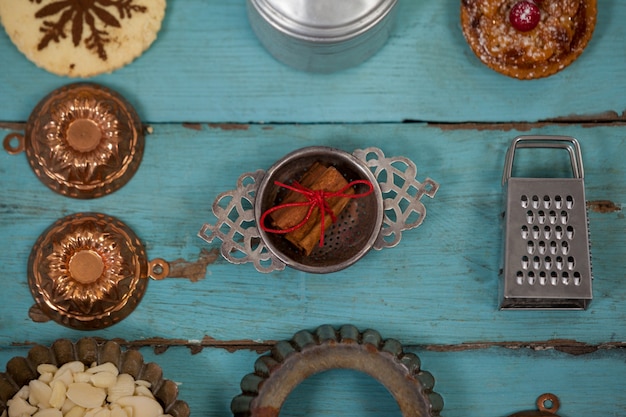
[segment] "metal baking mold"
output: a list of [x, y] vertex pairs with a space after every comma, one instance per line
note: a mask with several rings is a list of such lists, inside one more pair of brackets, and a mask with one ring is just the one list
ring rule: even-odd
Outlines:
[[36, 105], [27, 121], [24, 135], [13, 133], [6, 136], [3, 143], [6, 151], [14, 155], [25, 151], [29, 163], [36, 176], [49, 188], [63, 195], [75, 198], [86, 199], [99, 197], [112, 193], [127, 183], [137, 171], [143, 155], [145, 141], [141, 122], [134, 108], [117, 92], [100, 85], [89, 83], [74, 83], [59, 88], [51, 92]]
[[116, 218], [99, 213], [77, 213], [57, 220], [40, 236], [32, 248], [28, 263], [28, 281], [31, 293], [40, 309], [57, 323], [80, 330], [93, 330], [108, 327], [127, 317], [138, 305], [146, 290], [149, 277], [156, 280], [165, 279], [169, 273], [169, 264], [163, 259], [147, 260], [145, 249], [138, 237], [129, 227]]
[[235, 417], [259, 417], [279, 416], [281, 408], [288, 396], [297, 385], [312, 375], [333, 369], [352, 369], [371, 376], [387, 388], [398, 404], [403, 417], [430, 417], [439, 416], [443, 406], [443, 398], [433, 390], [435, 382], [433, 375], [422, 369], [419, 357], [412, 353], [404, 352], [401, 343], [394, 339], [383, 339], [377, 331], [369, 329], [361, 333], [355, 326], [345, 325], [337, 329], [329, 325], [322, 325], [312, 332], [305, 330], [297, 332], [290, 340], [277, 342], [269, 353], [259, 357], [254, 364], [255, 372], [247, 375], [240, 382], [242, 393], [234, 398], [231, 403], [231, 411]]
[[356, 65], [372, 56], [386, 43], [394, 24], [397, 0], [317, 0], [313, 2], [306, 0], [247, 0], [247, 9], [250, 25], [264, 47], [278, 60], [296, 69], [314, 72], [333, 72]]
[[88, 367], [95, 363], [99, 365], [110, 362], [116, 366], [121, 373], [129, 374], [136, 380], [143, 380], [150, 383], [150, 389], [155, 398], [163, 408], [164, 412], [174, 417], [189, 417], [190, 411], [188, 404], [178, 398], [178, 387], [176, 383], [163, 377], [162, 368], [154, 362], [146, 363], [141, 353], [136, 350], [124, 350], [116, 341], [98, 340], [91, 338], [83, 338], [74, 343], [67, 339], [58, 339], [49, 347], [41, 345], [35, 345], [29, 351], [26, 357], [13, 357], [7, 363], [5, 372], [0, 372], [0, 415], [8, 409], [7, 402], [17, 393], [19, 389], [40, 376], [36, 370], [39, 364], [51, 364], [60, 367], [68, 362], [79, 361], [83, 363]]
[[524, 411], [515, 413], [508, 417], [559, 417], [556, 413], [560, 406], [560, 402], [557, 396], [550, 393], [546, 393], [539, 396], [536, 402], [537, 410]]
[[[260, 170], [243, 174], [238, 180], [237, 188], [218, 195], [212, 206], [212, 211], [217, 220], [215, 224], [205, 223], [199, 231], [199, 237], [210, 243], [216, 238], [222, 241], [221, 253], [224, 258], [233, 264], [253, 263], [257, 271], [266, 273], [283, 269], [287, 266], [307, 272], [320, 273], [336, 272], [353, 264], [366, 254], [371, 248], [378, 250], [396, 246], [401, 240], [402, 232], [418, 227], [424, 220], [427, 211], [420, 199], [425, 195], [433, 199], [440, 185], [428, 177], [422, 184], [416, 179], [417, 171], [415, 164], [406, 157], [386, 157], [380, 149], [372, 147], [362, 150], [356, 150], [351, 154], [338, 149], [320, 146], [314, 146], [297, 150], [287, 155], [277, 162], [266, 172]], [[286, 181], [296, 178], [315, 161], [330, 162], [350, 180], [359, 179], [371, 179], [375, 192], [366, 198], [353, 200], [343, 212], [337, 222], [326, 230], [323, 247], [317, 248], [308, 256], [298, 254], [281, 236], [269, 234], [257, 226], [261, 215], [277, 198], [276, 188], [273, 184], [274, 180]], [[348, 223], [350, 231], [341, 227]]]
[[[592, 275], [589, 236], [581, 150], [577, 139], [566, 136], [519, 136], [512, 141], [507, 153], [502, 181], [506, 197], [505, 217], [503, 281], [501, 287], [501, 309], [586, 309], [592, 299]], [[568, 152], [572, 171], [572, 178], [534, 178], [512, 177], [513, 168], [516, 151], [523, 148], [546, 149], [561, 149]]]

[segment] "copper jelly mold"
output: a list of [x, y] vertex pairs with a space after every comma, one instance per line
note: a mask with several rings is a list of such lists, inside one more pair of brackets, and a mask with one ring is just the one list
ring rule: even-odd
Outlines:
[[106, 87], [91, 83], [74, 83], [54, 90], [41, 100], [33, 110], [27, 122], [24, 134], [12, 133], [6, 136], [3, 143], [6, 151], [12, 154], [24, 152], [35, 175], [47, 186], [54, 191], [66, 196], [82, 199], [96, 198], [112, 193], [126, 184], [137, 171], [143, 155], [145, 139], [141, 122], [135, 110], [120, 94]]
[[[212, 211], [217, 220], [215, 224], [205, 223], [199, 232], [201, 238], [210, 243], [216, 238], [222, 241], [221, 254], [227, 261], [237, 264], [252, 262], [259, 272], [269, 272], [283, 269], [287, 266], [307, 272], [318, 273], [336, 272], [357, 262], [372, 248], [377, 250], [396, 246], [400, 241], [403, 231], [415, 228], [422, 224], [426, 214], [426, 208], [420, 200], [425, 194], [433, 199], [440, 185], [428, 177], [423, 183], [416, 180], [417, 170], [414, 163], [406, 157], [386, 157], [380, 149], [372, 147], [362, 150], [356, 150], [351, 154], [335, 148], [320, 146], [313, 146], [295, 150], [279, 160], [267, 171], [260, 170], [244, 174], [239, 178], [237, 188], [218, 195], [213, 204]], [[348, 182], [363, 179], [371, 181], [374, 191], [366, 197], [351, 200], [337, 220], [325, 229], [323, 246], [315, 248], [311, 254], [306, 256], [298, 252], [280, 235], [266, 232], [258, 223], [263, 212], [280, 201], [282, 191], [275, 186], [274, 181], [283, 182], [296, 179], [315, 162], [322, 162], [333, 166], [342, 173]]]
[[147, 260], [145, 249], [140, 240], [130, 228], [118, 219], [99, 213], [77, 213], [57, 220], [42, 234], [33, 246], [28, 262], [28, 281], [31, 293], [42, 312], [58, 323], [75, 329], [90, 330], [108, 327], [124, 319], [137, 307], [147, 288], [148, 278], [163, 279], [169, 274], [169, 264], [163, 259]]
[[89, 337], [80, 339], [75, 343], [67, 339], [57, 339], [50, 347], [37, 344], [30, 349], [26, 357], [13, 357], [7, 363], [5, 372], [0, 372], [0, 415], [9, 408], [7, 403], [20, 389], [31, 381], [40, 378], [37, 367], [42, 364], [50, 364], [60, 367], [64, 364], [75, 361], [80, 361], [87, 367], [97, 364], [111, 363], [117, 367], [120, 373], [130, 374], [135, 380], [142, 380], [150, 383], [150, 390], [165, 412], [173, 417], [189, 417], [190, 411], [188, 404], [178, 398], [178, 387], [176, 383], [163, 377], [163, 370], [158, 364], [151, 362], [146, 363], [141, 353], [135, 350], [124, 350], [117, 342], [97, 339]]

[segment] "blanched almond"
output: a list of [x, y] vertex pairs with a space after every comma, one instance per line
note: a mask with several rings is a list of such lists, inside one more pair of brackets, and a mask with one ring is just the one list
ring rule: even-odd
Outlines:
[[82, 417], [85, 413], [85, 408], [78, 406], [74, 406], [74, 407], [70, 409], [67, 413], [64, 414], [64, 417]]
[[38, 408], [31, 405], [25, 400], [20, 397], [15, 397], [7, 401], [8, 409], [8, 413], [9, 417], [19, 417], [30, 416], [36, 412], [37, 412]]
[[99, 372], [91, 375], [90, 381], [94, 386], [104, 388], [109, 388], [117, 383], [117, 375], [106, 371], [104, 372]]
[[102, 388], [95, 387], [88, 383], [82, 382], [70, 384], [67, 389], [67, 397], [77, 405], [86, 408], [96, 408], [102, 406], [106, 397], [106, 391]]
[[117, 378], [116, 384], [108, 388], [108, 393], [107, 400], [112, 403], [116, 402], [116, 400], [122, 397], [129, 396], [133, 396], [135, 386], [134, 379], [131, 375], [127, 374], [120, 374]]
[[163, 414], [163, 410], [160, 404], [155, 400], [151, 398], [140, 396], [127, 396], [120, 398], [115, 402], [123, 407], [131, 407], [133, 411], [133, 417], [154, 417]]
[[49, 385], [41, 381], [37, 380], [31, 380], [29, 384], [30, 392], [29, 398], [29, 402], [31, 405], [38, 406], [42, 408], [50, 408], [50, 403], [49, 403], [52, 391]]
[[34, 414], [33, 417], [63, 417], [61, 411], [53, 408], [48, 408], [46, 409], [42, 409]]
[[86, 372], [91, 373], [108, 372], [114, 374], [116, 377], [119, 373], [119, 370], [114, 364], [110, 362], [106, 362], [106, 363], [100, 365], [94, 366], [86, 370]]
[[56, 409], [61, 410], [61, 408], [64, 404], [66, 399], [66, 387], [62, 380], [57, 380], [50, 383], [51, 391], [51, 395], [49, 401], [50, 406]]

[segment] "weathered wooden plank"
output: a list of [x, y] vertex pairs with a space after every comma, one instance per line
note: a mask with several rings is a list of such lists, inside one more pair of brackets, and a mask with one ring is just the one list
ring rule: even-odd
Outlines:
[[[397, 28], [387, 45], [369, 61], [355, 68], [334, 74], [310, 74], [297, 71], [276, 62], [261, 46], [250, 29], [246, 16], [244, 0], [229, 0], [210, 2], [199, 0], [179, 0], [169, 3], [162, 31], [153, 47], [132, 64], [109, 75], [92, 78], [118, 90], [137, 106], [144, 120], [155, 122], [213, 121], [218, 122], [397, 122], [408, 119], [422, 121], [533, 121], [560, 117], [606, 115], [623, 118], [624, 104], [619, 91], [626, 91], [626, 62], [622, 53], [626, 29], [622, 23], [626, 18], [626, 3], [618, 0], [600, 0], [597, 28], [589, 47], [576, 62], [560, 74], [541, 80], [522, 82], [502, 76], [486, 68], [470, 51], [460, 29], [458, 0], [424, 2], [404, 1], [399, 4]], [[24, 121], [40, 98], [52, 89], [73, 81], [41, 71], [21, 55], [2, 30], [0, 34], [0, 55], [4, 64], [0, 76], [0, 121]]]
[[[420, 124], [310, 125], [202, 125], [199, 131], [174, 124], [154, 125], [154, 134], [148, 136], [144, 159], [136, 176], [117, 193], [95, 200], [73, 200], [52, 193], [35, 178], [23, 155], [0, 154], [1, 183], [0, 258], [5, 279], [0, 297], [0, 347], [34, 340], [44, 344], [62, 336], [76, 337], [82, 333], [63, 328], [54, 323], [32, 323], [27, 314], [32, 302], [26, 282], [26, 260], [38, 235], [55, 220], [73, 212], [100, 211], [123, 219], [145, 242], [150, 259], [160, 256], [179, 265], [201, 267], [191, 278], [173, 278], [151, 283], [141, 304], [126, 321], [95, 334], [134, 341], [154, 337], [201, 341], [205, 336], [219, 340], [277, 340], [290, 337], [295, 329], [350, 322], [359, 326], [376, 328], [411, 345], [443, 345], [470, 342], [520, 342], [570, 339], [589, 344], [624, 341], [626, 336], [624, 273], [624, 218], [621, 210], [626, 194], [622, 156], [626, 148], [623, 126], [552, 125], [526, 131], [445, 127]], [[424, 199], [428, 212], [422, 227], [406, 233], [397, 248], [373, 251], [351, 268], [331, 275], [311, 275], [289, 269], [271, 274], [257, 273], [251, 265], [232, 265], [219, 257], [203, 268], [198, 254], [219, 249], [219, 243], [208, 244], [195, 236], [203, 223], [215, 221], [209, 210], [213, 200], [221, 192], [234, 188], [240, 174], [266, 168], [290, 150], [309, 145], [332, 145], [349, 151], [374, 145], [381, 147], [388, 156], [405, 155], [417, 163], [419, 180], [431, 177], [442, 185], [434, 200]], [[500, 261], [502, 194], [500, 183], [505, 151], [511, 139], [520, 133], [569, 134], [578, 137], [582, 144], [586, 174], [587, 199], [593, 203], [590, 218], [595, 278], [594, 299], [588, 312], [498, 312], [498, 273]], [[567, 174], [567, 164], [547, 159], [532, 161], [543, 173], [553, 166], [561, 174]]]
[[[518, 411], [534, 409], [536, 397], [545, 392], [557, 394], [561, 402], [559, 416], [593, 415], [622, 416], [626, 411], [626, 395], [623, 389], [625, 368], [624, 349], [604, 351], [578, 357], [550, 350], [535, 351], [526, 349], [514, 350], [499, 348], [475, 351], [451, 352], [435, 352], [405, 346], [405, 350], [418, 354], [422, 361], [422, 368], [432, 373], [436, 379], [435, 390], [444, 397], [443, 415], [447, 417], [476, 416], [503, 417]], [[192, 415], [215, 416], [229, 416], [231, 399], [241, 392], [239, 384], [242, 378], [253, 370], [253, 364], [259, 354], [252, 351], [241, 350], [231, 353], [222, 349], [205, 349], [195, 354], [182, 347], [174, 347], [158, 355], [150, 348], [139, 349], [146, 361], [158, 362], [162, 367], [165, 377], [179, 383], [179, 397], [189, 403]], [[374, 379], [351, 370], [334, 370], [310, 377], [294, 390], [285, 403], [281, 415], [296, 416], [401, 416], [397, 404], [388, 391]], [[0, 363], [2, 368], [11, 357], [25, 355], [27, 350], [24, 346], [0, 349]]]

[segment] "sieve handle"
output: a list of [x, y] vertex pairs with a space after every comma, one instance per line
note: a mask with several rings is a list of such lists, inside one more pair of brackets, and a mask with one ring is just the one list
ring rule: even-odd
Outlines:
[[579, 143], [575, 138], [567, 136], [547, 135], [528, 135], [526, 136], [518, 136], [512, 142], [507, 152], [505, 162], [502, 184], [503, 185], [508, 181], [512, 174], [515, 152], [517, 149], [528, 148], [555, 148], [564, 149], [568, 151], [574, 178], [580, 179], [584, 178], [584, 174], [582, 162], [582, 155]]

